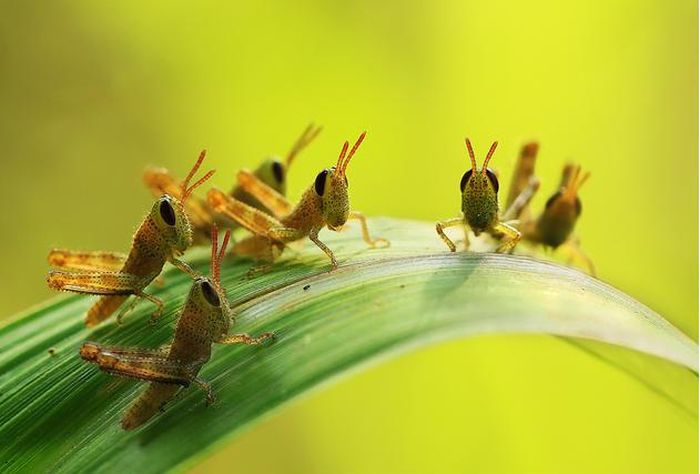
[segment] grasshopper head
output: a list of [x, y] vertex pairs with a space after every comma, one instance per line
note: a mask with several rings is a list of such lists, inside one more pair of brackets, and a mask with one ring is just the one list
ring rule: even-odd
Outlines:
[[347, 153], [349, 146], [349, 142], [345, 142], [338, 159], [337, 165], [329, 169], [325, 169], [318, 174], [315, 180], [314, 186], [314, 190], [321, 200], [322, 213], [324, 221], [329, 229], [338, 231], [344, 225], [348, 218], [350, 209], [348, 193], [348, 181], [345, 172], [348, 164], [365, 137], [366, 132], [362, 132], [352, 149]]
[[577, 192], [589, 177], [590, 173], [581, 174], [581, 167], [568, 163], [564, 168], [562, 175], [562, 187], [547, 200], [544, 211], [538, 220], [538, 229], [545, 244], [555, 248], [562, 244], [569, 237], [582, 210], [582, 205]]
[[[210, 170], [200, 179], [190, 186], [190, 181], [200, 166], [207, 152], [202, 150], [196, 163], [179, 189], [179, 199], [169, 194], [163, 194], [154, 204], [150, 216], [169, 247], [176, 254], [182, 254], [192, 244], [193, 234], [190, 221], [185, 210], [185, 204], [192, 191], [203, 183], [213, 175], [214, 171]], [[163, 176], [158, 173], [152, 176]]]
[[169, 248], [171, 248], [174, 254], [179, 255], [183, 253], [192, 243], [193, 235], [191, 225], [181, 201], [167, 194], [163, 194], [154, 204], [151, 211], [151, 218], [156, 225], [159, 231]]
[[498, 217], [498, 199], [497, 195], [499, 187], [498, 180], [495, 173], [487, 166], [497, 146], [498, 142], [493, 143], [484, 161], [482, 168], [478, 171], [474, 152], [470, 140], [465, 140], [471, 163], [471, 169], [464, 173], [460, 183], [460, 188], [462, 195], [462, 210], [466, 220], [472, 229], [477, 234], [490, 226]]
[[275, 157], [270, 157], [262, 162], [254, 172], [255, 176], [269, 186], [281, 194], [286, 196], [287, 183], [286, 178], [287, 176], [288, 164]]
[[218, 229], [214, 224], [211, 234], [212, 246], [211, 273], [209, 277], [201, 276], [195, 279], [189, 296], [190, 300], [199, 310], [203, 314], [212, 316], [205, 319], [210, 326], [207, 332], [215, 338], [228, 331], [231, 320], [231, 310], [227, 298], [225, 290], [221, 284], [221, 265], [232, 231], [227, 230], [220, 248], [218, 248]]
[[302, 134], [297, 140], [287, 155], [284, 161], [277, 157], [271, 157], [263, 161], [260, 165], [254, 172], [255, 176], [282, 195], [286, 195], [287, 185], [287, 173], [293, 161], [300, 151], [306, 147], [321, 131], [322, 127], [314, 127], [313, 123], [308, 125]]

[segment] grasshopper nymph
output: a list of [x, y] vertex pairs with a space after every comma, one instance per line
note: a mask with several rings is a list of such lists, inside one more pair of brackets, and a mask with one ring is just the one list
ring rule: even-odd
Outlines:
[[49, 264], [58, 270], [51, 270], [47, 277], [48, 286], [53, 289], [101, 296], [87, 311], [86, 322], [87, 327], [95, 326], [109, 317], [132, 295], [147, 299], [156, 305], [157, 309], [151, 316], [152, 322], [161, 314], [163, 307], [162, 301], [142, 291], [159, 276], [166, 261], [188, 273], [194, 274], [188, 265], [178, 259], [192, 244], [192, 231], [185, 204], [192, 191], [212, 176], [212, 169], [190, 187], [190, 181], [200, 166], [205, 156], [203, 151], [180, 188], [179, 198], [166, 194], [158, 198], [136, 232], [128, 255], [112, 252], [78, 252], [59, 249], [52, 250], [48, 257]]
[[91, 342], [84, 343], [80, 349], [80, 356], [85, 360], [96, 364], [103, 371], [113, 375], [128, 377], [150, 382], [149, 386], [129, 407], [122, 418], [121, 425], [123, 429], [130, 430], [139, 427], [160, 411], [165, 404], [172, 399], [181, 388], [194, 384], [206, 392], [207, 404], [213, 403], [215, 398], [212, 388], [207, 382], [197, 376], [201, 368], [210, 358], [213, 343], [255, 345], [274, 339], [274, 333], [264, 333], [256, 337], [244, 333], [227, 335], [234, 320], [220, 277], [221, 262], [230, 236], [230, 229], [225, 235], [219, 252], [217, 248], [218, 229], [213, 225], [211, 234], [212, 246], [211, 278], [196, 276], [177, 323], [172, 344], [159, 349], [152, 349], [106, 346]]
[[524, 241], [547, 248], [556, 249], [563, 247], [570, 253], [570, 259], [578, 258], [584, 262], [588, 269], [590, 274], [595, 275], [595, 269], [591, 260], [579, 247], [578, 240], [573, 234], [574, 227], [581, 214], [582, 205], [577, 192], [589, 177], [590, 173], [582, 174], [580, 166], [568, 163], [563, 168], [559, 189], [548, 199], [542, 212], [537, 218], [531, 218], [529, 214], [529, 204], [539, 187], [539, 182], [534, 175], [534, 162], [536, 154], [529, 155], [524, 151], [529, 147], [536, 149], [536, 144], [532, 143], [524, 147], [515, 168], [515, 175], [520, 177], [518, 182], [514, 181], [511, 191], [511, 196], [519, 193], [519, 197], [510, 202], [506, 214], [507, 218], [519, 220]]
[[318, 237], [319, 231], [326, 226], [331, 230], [339, 231], [348, 219], [356, 219], [360, 221], [364, 241], [371, 247], [381, 245], [388, 246], [389, 242], [384, 239], [371, 239], [365, 216], [357, 211], [350, 211], [347, 178], [345, 174], [348, 164], [365, 137], [364, 131], [348, 154], [349, 142], [345, 142], [335, 167], [323, 170], [317, 175], [314, 183], [304, 192], [299, 203], [293, 208], [286, 198], [248, 173], [239, 173], [239, 184], [273, 211], [279, 218], [256, 209], [214, 188], [208, 192], [208, 201], [216, 210], [227, 217], [235, 220], [255, 234], [235, 244], [233, 252], [240, 255], [247, 255], [267, 261], [265, 268], [280, 255], [286, 244], [307, 237], [326, 253], [331, 262], [332, 269], [337, 268], [338, 264], [334, 254]]
[[[484, 161], [482, 168], [478, 170], [474, 152], [470, 140], [465, 140], [471, 163], [471, 169], [464, 173], [460, 183], [460, 188], [462, 195], [462, 216], [438, 222], [436, 226], [436, 231], [452, 252], [456, 252], [456, 246], [444, 232], [444, 228], [468, 225], [476, 236], [483, 232], [487, 233], [502, 242], [495, 251], [499, 252], [510, 252], [520, 240], [521, 235], [519, 231], [499, 218], [498, 196], [499, 184], [496, 174], [487, 166], [497, 146], [498, 142], [493, 143]], [[470, 245], [465, 232], [465, 241], [467, 249]]]

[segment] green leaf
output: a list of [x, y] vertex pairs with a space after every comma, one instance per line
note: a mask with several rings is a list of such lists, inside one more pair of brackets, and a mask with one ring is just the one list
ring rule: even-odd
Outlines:
[[[161, 414], [139, 430], [124, 433], [119, 426], [121, 414], [145, 384], [108, 376], [80, 359], [76, 353], [83, 340], [131, 346], [156, 347], [171, 340], [175, 320], [192, 280], [170, 268], [163, 287], [155, 285], [149, 290], [166, 301], [166, 314], [154, 328], [146, 323], [152, 307], [143, 302], [121, 327], [111, 321], [91, 331], [83, 327], [83, 316], [92, 299], [79, 296], [61, 296], [16, 318], [0, 331], [0, 457], [4, 471], [124, 471], [157, 472], [191, 463], [292, 399], [353, 370], [412, 349], [445, 340], [487, 333], [544, 333], [562, 337], [630, 374], [684, 411], [696, 417], [698, 345], [649, 308], [617, 290], [578, 271], [525, 257], [479, 253], [449, 253], [435, 234], [433, 224], [389, 219], [370, 220], [371, 233], [391, 239], [390, 249], [367, 249], [354, 226], [339, 234], [326, 232], [321, 236], [337, 254], [342, 267], [329, 274], [326, 256], [311, 244], [290, 250], [271, 272], [249, 281], [243, 278], [251, 262], [229, 259], [223, 269], [223, 280], [238, 319], [233, 331], [261, 332], [275, 330], [280, 338], [270, 347], [218, 346], [200, 375], [211, 382], [218, 396], [218, 403], [206, 408], [202, 393], [195, 388], [185, 389]], [[208, 272], [208, 250], [198, 249], [189, 254], [192, 263], [199, 271]]]

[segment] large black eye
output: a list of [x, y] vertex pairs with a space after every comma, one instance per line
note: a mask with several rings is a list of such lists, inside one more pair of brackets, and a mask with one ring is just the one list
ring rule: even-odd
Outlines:
[[217, 307], [220, 305], [220, 300], [218, 295], [212, 286], [208, 281], [205, 280], [201, 282], [201, 286], [202, 292], [205, 298], [212, 306]]
[[466, 185], [470, 178], [472, 174], [473, 170], [471, 170], [471, 169], [464, 173], [460, 183], [460, 188], [461, 192], [464, 192]]
[[497, 178], [494, 172], [489, 168], [487, 168], [486, 172], [487, 176], [491, 183], [493, 187], [495, 192], [497, 193], [499, 189], [499, 183]]
[[325, 188], [326, 178], [328, 174], [329, 170], [327, 169], [322, 170], [317, 176], [315, 180], [315, 184], [314, 185], [316, 193], [320, 196], [322, 196], [324, 192]]
[[160, 205], [160, 214], [164, 222], [173, 227], [176, 223], [176, 218], [174, 210], [172, 206], [168, 200], [163, 200]]
[[273, 174], [277, 182], [281, 184], [283, 182], [284, 178], [284, 172], [282, 164], [278, 161], [274, 161], [272, 165], [272, 168]]
[[547, 200], [545, 205], [545, 209], [548, 209], [562, 193], [560, 192], [562, 191], [559, 191], [554, 194]]

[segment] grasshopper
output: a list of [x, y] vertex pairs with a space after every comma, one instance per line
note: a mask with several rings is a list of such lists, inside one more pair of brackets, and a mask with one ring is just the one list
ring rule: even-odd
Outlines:
[[355, 219], [360, 221], [364, 241], [371, 247], [388, 246], [389, 242], [383, 238], [371, 239], [365, 216], [359, 212], [350, 210], [348, 191], [348, 181], [345, 173], [347, 166], [365, 137], [364, 131], [348, 154], [349, 142], [345, 142], [335, 166], [321, 171], [316, 177], [314, 182], [303, 194], [299, 203], [293, 207], [285, 197], [255, 177], [252, 173], [243, 171], [238, 176], [239, 185], [262, 202], [270, 209], [274, 215], [258, 210], [214, 188], [208, 192], [208, 202], [218, 212], [238, 222], [255, 234], [236, 243], [232, 252], [241, 255], [245, 255], [260, 259], [266, 262], [263, 266], [253, 270], [266, 269], [282, 252], [286, 244], [308, 237], [316, 245], [323, 250], [331, 261], [331, 269], [336, 269], [338, 265], [336, 258], [330, 248], [319, 239], [319, 231], [325, 227], [338, 232], [349, 219]]
[[275, 338], [274, 333], [264, 333], [256, 337], [245, 333], [228, 335], [229, 327], [235, 322], [220, 278], [221, 262], [230, 237], [230, 230], [226, 232], [220, 250], [217, 249], [218, 231], [214, 225], [211, 232], [212, 250], [211, 277], [199, 276], [195, 277], [187, 299], [179, 317], [172, 343], [160, 349], [149, 349], [101, 345], [93, 342], [85, 342], [80, 349], [80, 356], [85, 360], [95, 364], [103, 371], [112, 375], [135, 378], [150, 383], [143, 393], [134, 401], [124, 414], [121, 423], [123, 429], [130, 430], [141, 426], [161, 410], [164, 405], [174, 397], [180, 388], [195, 384], [206, 393], [207, 405], [215, 402], [215, 395], [210, 385], [198, 376], [200, 369], [210, 358], [213, 343], [258, 345]]
[[[191, 186], [190, 182], [206, 156], [203, 151], [180, 188], [179, 199], [166, 193], [158, 198], [134, 235], [129, 255], [112, 252], [78, 252], [60, 249], [53, 249], [48, 256], [49, 265], [60, 270], [49, 270], [47, 281], [49, 287], [58, 290], [97, 295], [101, 296], [89, 309], [86, 316], [86, 326], [92, 327], [107, 319], [132, 295], [151, 301], [158, 308], [151, 316], [152, 322], [162, 313], [163, 303], [157, 298], [144, 292], [145, 288], [159, 276], [166, 261], [189, 274], [194, 274], [189, 266], [177, 258], [191, 246], [193, 238], [190, 221], [185, 209], [186, 202], [194, 190], [212, 176], [215, 171], [211, 170]], [[127, 309], [131, 309], [138, 299]]]
[[465, 225], [469, 227], [476, 236], [484, 232], [501, 241], [496, 250], [498, 252], [511, 252], [521, 237], [521, 233], [508, 223], [499, 218], [498, 196], [499, 184], [497, 176], [488, 166], [497, 146], [498, 142], [493, 143], [484, 161], [482, 168], [478, 171], [475, 155], [470, 141], [467, 137], [465, 141], [471, 163], [471, 169], [465, 172], [460, 183], [460, 190], [462, 194], [462, 216], [438, 222], [436, 226], [436, 232], [449, 248], [451, 252], [456, 252], [456, 247], [453, 241], [445, 234], [444, 229], [449, 227], [460, 226], [465, 227], [465, 246], [470, 247]]
[[[287, 183], [286, 178], [288, 169], [295, 158], [320, 132], [322, 128], [310, 124], [297, 140], [287, 155], [284, 162], [276, 157], [271, 157], [262, 162], [253, 173], [256, 177], [283, 195], [286, 194]], [[186, 209], [193, 229], [194, 245], [209, 244], [211, 228], [213, 224], [228, 228], [236, 227], [236, 223], [216, 213], [206, 201], [193, 195], [186, 203]], [[181, 196], [181, 185], [176, 177], [171, 174], [167, 169], [160, 167], [148, 167], [144, 174], [144, 183], [156, 197], [166, 193], [177, 198]], [[234, 197], [248, 204], [265, 212], [271, 212], [260, 201], [237, 185], [230, 194]]]
[[575, 225], [582, 212], [582, 205], [577, 193], [589, 177], [590, 173], [582, 174], [580, 166], [568, 162], [563, 168], [559, 189], [549, 197], [541, 214], [533, 219], [529, 213], [529, 204], [539, 187], [539, 182], [534, 175], [534, 164], [536, 159], [537, 143], [529, 143], [524, 146], [516, 164], [514, 177], [509, 196], [518, 195], [518, 198], [512, 200], [506, 213], [507, 218], [517, 219], [521, 222], [520, 227], [524, 240], [530, 243], [553, 249], [563, 248], [570, 253], [570, 260], [577, 258], [584, 262], [590, 274], [595, 275], [595, 269], [592, 261], [580, 248], [578, 239], [573, 233]]

